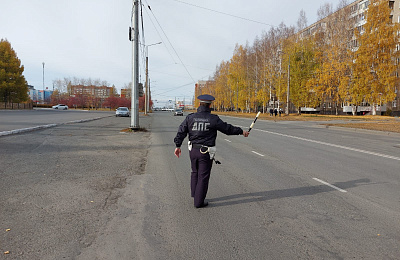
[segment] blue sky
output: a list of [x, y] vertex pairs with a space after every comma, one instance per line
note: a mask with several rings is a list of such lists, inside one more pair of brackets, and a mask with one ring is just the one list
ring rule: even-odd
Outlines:
[[[149, 45], [160, 42], [163, 44], [148, 46], [149, 70], [153, 99], [160, 100], [163, 104], [167, 100], [191, 100], [194, 94], [194, 82], [198, 80], [206, 80], [213, 75], [218, 64], [231, 58], [236, 44], [252, 44], [255, 38], [270, 29], [270, 25], [277, 26], [282, 22], [288, 25], [295, 25], [302, 8], [306, 13], [308, 24], [316, 23], [317, 11], [323, 2], [316, 0], [301, 1], [297, 0], [283, 0], [279, 1], [265, 0], [143, 0], [144, 44]], [[24, 74], [29, 84], [39, 89], [43, 89], [43, 61], [45, 65], [45, 86], [52, 90], [53, 80], [69, 77], [99, 79], [115, 86], [119, 90], [131, 81], [132, 61], [132, 45], [128, 38], [128, 29], [131, 23], [132, 0], [12, 0], [0, 0], [0, 38], [6, 38], [12, 45], [25, 68]], [[140, 59], [141, 78], [144, 82], [144, 51]], [[339, 0], [326, 1], [336, 8]], [[242, 17], [247, 19], [239, 19], [232, 16]]]

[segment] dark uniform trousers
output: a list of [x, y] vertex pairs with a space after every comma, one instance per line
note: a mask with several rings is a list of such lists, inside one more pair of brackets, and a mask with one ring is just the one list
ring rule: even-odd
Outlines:
[[191, 195], [194, 199], [194, 206], [199, 207], [203, 204], [207, 193], [211, 170], [213, 161], [211, 160], [208, 152], [204, 154], [201, 153], [199, 148], [194, 148], [194, 146], [190, 152], [191, 166], [192, 170], [191, 177]]

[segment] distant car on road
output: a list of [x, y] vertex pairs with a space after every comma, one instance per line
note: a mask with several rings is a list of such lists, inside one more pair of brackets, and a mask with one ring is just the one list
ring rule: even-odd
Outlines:
[[123, 116], [129, 117], [130, 115], [129, 109], [126, 107], [118, 107], [116, 110], [116, 117]]
[[51, 107], [54, 109], [65, 110], [69, 109], [68, 108], [68, 106], [63, 104], [59, 104]]
[[174, 112], [174, 116], [183, 116], [183, 112], [182, 109], [176, 109]]

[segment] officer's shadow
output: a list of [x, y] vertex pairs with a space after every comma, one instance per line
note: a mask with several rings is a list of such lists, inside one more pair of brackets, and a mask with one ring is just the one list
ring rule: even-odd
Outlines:
[[[276, 199], [294, 197], [315, 195], [316, 194], [328, 192], [337, 191], [337, 190], [328, 186], [320, 184], [321, 185], [292, 188], [288, 189], [274, 190], [259, 192], [239, 194], [232, 195], [215, 198], [211, 198], [208, 200], [212, 203], [209, 206], [213, 207], [226, 206], [247, 203], [265, 201]], [[344, 190], [350, 189], [358, 186], [372, 184], [370, 179], [365, 178], [361, 179], [345, 182], [337, 182], [332, 185]]]

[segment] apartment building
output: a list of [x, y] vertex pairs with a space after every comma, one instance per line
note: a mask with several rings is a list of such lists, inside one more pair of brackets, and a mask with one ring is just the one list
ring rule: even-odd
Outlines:
[[103, 100], [111, 96], [113, 90], [111, 87], [103, 86], [97, 86], [89, 85], [91, 86], [77, 85], [72, 85], [70, 88], [70, 94], [72, 97], [79, 96], [83, 96], [91, 98], [97, 98]]
[[[347, 12], [349, 16], [349, 20], [353, 25], [355, 29], [362, 31], [362, 26], [366, 23], [368, 6], [370, 2], [369, 0], [356, 0], [345, 7], [300, 31], [298, 36], [301, 38], [305, 38], [315, 34], [319, 30], [326, 30], [327, 22], [334, 17], [337, 12]], [[392, 115], [400, 116], [400, 86], [395, 87], [396, 98], [392, 101], [385, 104], [379, 104], [377, 107], [377, 113], [383, 113], [388, 110], [392, 111]], [[393, 0], [395, 1], [388, 0], [388, 4], [391, 10], [390, 18], [393, 23], [400, 23], [400, 0]], [[371, 111], [371, 105], [365, 103], [357, 108], [357, 112], [361, 114], [367, 113]], [[334, 109], [329, 101], [328, 103], [323, 104], [320, 110], [324, 110], [324, 112], [333, 112]], [[356, 51], [359, 45], [357, 39], [353, 38], [349, 44], [353, 51]], [[348, 104], [342, 103], [342, 113], [351, 113], [352, 107]], [[400, 46], [399, 44], [398, 50], [400, 50]]]
[[50, 102], [51, 97], [53, 93], [53, 91], [49, 90], [37, 90], [33, 87], [35, 86], [28, 85], [28, 95], [31, 100], [35, 103], [42, 104]]

